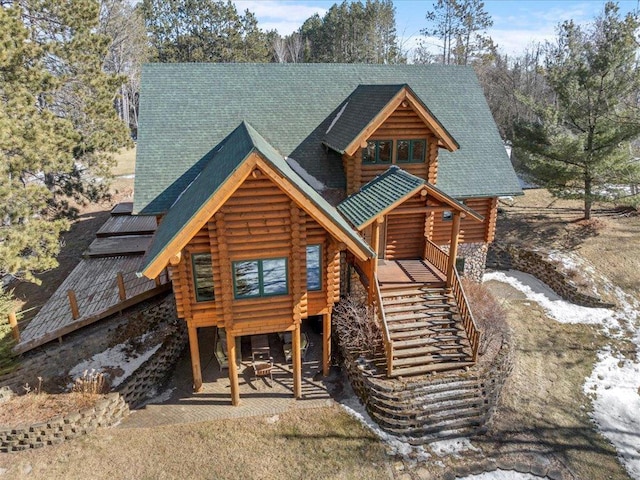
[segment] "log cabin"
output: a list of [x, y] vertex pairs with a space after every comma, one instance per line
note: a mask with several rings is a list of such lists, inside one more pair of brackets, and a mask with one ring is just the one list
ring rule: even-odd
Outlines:
[[[214, 345], [199, 345], [197, 329], [216, 326], [223, 332], [228, 358], [237, 358], [238, 337], [286, 332], [291, 338], [294, 396], [301, 397], [301, 326], [308, 317], [322, 317], [322, 371], [326, 375], [330, 366], [332, 309], [344, 294], [359, 292], [364, 301], [374, 306], [383, 337], [388, 377], [407, 376], [467, 367], [476, 361], [480, 334], [468, 308], [459, 276], [481, 278], [488, 244], [494, 240], [498, 196], [520, 194], [520, 187], [472, 68], [434, 65], [298, 64], [150, 64], [143, 68], [135, 182], [134, 214], [156, 216], [158, 226], [139, 273], [153, 279], [166, 269], [170, 272], [178, 315], [187, 324], [195, 391], [202, 387], [200, 348], [213, 349]], [[240, 403], [236, 361], [228, 361], [232, 405]]]

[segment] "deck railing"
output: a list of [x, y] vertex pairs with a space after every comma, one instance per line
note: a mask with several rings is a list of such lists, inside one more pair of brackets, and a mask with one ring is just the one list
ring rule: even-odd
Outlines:
[[481, 333], [477, 327], [471, 311], [469, 307], [467, 299], [461, 284], [458, 272], [454, 267], [453, 272], [451, 290], [457, 304], [462, 323], [471, 346], [473, 361], [477, 363], [477, 358], [480, 341]]
[[426, 240], [426, 244], [425, 255], [427, 260], [432, 264], [439, 270], [446, 275], [447, 274], [448, 254], [442, 250], [439, 246], [427, 239]]
[[373, 278], [375, 294], [374, 299], [376, 311], [382, 332], [383, 342], [385, 350], [385, 354], [387, 367], [387, 375], [391, 376], [393, 369], [393, 346], [388, 327], [380, 290], [377, 274], [374, 274], [374, 278]]

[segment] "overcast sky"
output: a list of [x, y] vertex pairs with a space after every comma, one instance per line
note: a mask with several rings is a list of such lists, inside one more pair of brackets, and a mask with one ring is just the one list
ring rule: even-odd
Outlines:
[[[488, 32], [504, 53], [517, 54], [533, 42], [549, 40], [554, 38], [556, 26], [563, 21], [571, 19], [578, 23], [587, 23], [603, 10], [604, 0], [485, 0], [485, 7], [493, 19], [494, 25]], [[260, 27], [264, 30], [276, 29], [281, 35], [289, 34], [298, 29], [307, 18], [315, 13], [322, 15], [336, 2], [321, 0], [233, 0], [240, 12], [248, 9], [256, 14]], [[397, 32], [404, 50], [410, 50], [417, 42], [420, 30], [426, 26], [425, 13], [430, 9], [433, 2], [422, 0], [395, 0]], [[638, 6], [638, 0], [624, 0], [618, 2], [623, 13], [635, 10]]]

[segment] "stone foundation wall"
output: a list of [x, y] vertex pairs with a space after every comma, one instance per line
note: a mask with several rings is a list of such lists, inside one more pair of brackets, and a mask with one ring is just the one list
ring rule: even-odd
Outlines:
[[493, 243], [489, 249], [486, 263], [487, 267], [499, 270], [506, 270], [513, 269], [533, 275], [548, 286], [557, 294], [564, 299], [575, 304], [588, 307], [612, 308], [616, 305], [604, 302], [601, 298], [583, 293], [571, 282], [555, 262], [550, 261], [546, 253], [542, 251], [528, 249], [518, 246]]
[[[489, 244], [485, 243], [461, 243], [458, 247], [458, 258], [464, 258], [464, 267], [463, 271], [459, 271], [460, 276], [480, 283], [484, 274], [487, 254]], [[449, 244], [441, 245], [439, 247], [448, 254], [449, 250]]]
[[109, 427], [118, 423], [129, 414], [129, 408], [121, 395], [117, 393], [111, 393], [106, 395], [92, 407], [79, 411], [69, 413], [62, 417], [57, 417], [45, 422], [19, 428], [0, 426], [0, 452], [14, 452], [56, 444], [86, 434], [95, 430], [99, 427]]
[[366, 289], [362, 283], [357, 273], [354, 269], [350, 269], [351, 271], [350, 281], [349, 285], [350, 289], [347, 293], [352, 299], [356, 301], [366, 305], [368, 302], [368, 293]]

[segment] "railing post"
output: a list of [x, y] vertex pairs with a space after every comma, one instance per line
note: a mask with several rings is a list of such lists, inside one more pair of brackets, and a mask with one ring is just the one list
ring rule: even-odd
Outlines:
[[18, 343], [20, 342], [20, 335], [18, 327], [17, 318], [16, 313], [13, 311], [9, 313], [8, 317], [10, 328], [11, 326], [13, 336], [17, 344]]
[[117, 282], [119, 294], [119, 298], [121, 302], [122, 301], [126, 300], [126, 293], [124, 281], [122, 272], [118, 272], [117, 275]]
[[458, 247], [459, 239], [460, 223], [461, 217], [460, 212], [453, 212], [453, 221], [449, 251], [449, 255], [446, 275], [447, 273], [447, 287], [451, 287], [453, 282], [453, 278]]
[[78, 319], [80, 315], [79, 313], [79, 309], [76, 296], [74, 291], [72, 290], [68, 290], [67, 293], [70, 305], [73, 320]]

